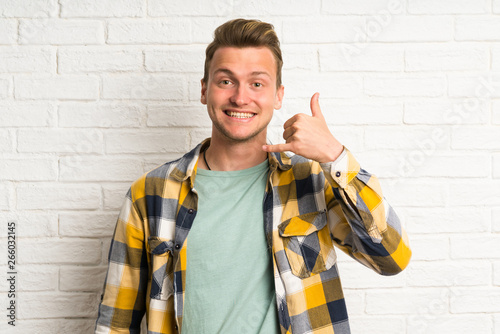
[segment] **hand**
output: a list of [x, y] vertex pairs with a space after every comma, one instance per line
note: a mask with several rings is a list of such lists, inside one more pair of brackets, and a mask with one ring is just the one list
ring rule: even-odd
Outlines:
[[264, 145], [263, 150], [267, 152], [279, 152], [290, 151], [309, 159], [317, 161], [321, 163], [334, 161], [343, 151], [343, 145], [333, 136], [328, 127], [319, 105], [319, 93], [315, 93], [311, 99], [310, 105], [312, 116], [303, 113], [297, 114], [285, 122], [283, 137], [287, 144]]

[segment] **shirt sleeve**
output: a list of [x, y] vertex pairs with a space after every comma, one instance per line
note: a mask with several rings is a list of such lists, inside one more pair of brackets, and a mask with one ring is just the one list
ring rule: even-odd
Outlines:
[[146, 295], [148, 271], [147, 250], [146, 252], [143, 220], [132, 199], [131, 192], [129, 189], [118, 218], [111, 245], [109, 255], [108, 270], [96, 325], [95, 333], [140, 333], [140, 325], [146, 309]]
[[327, 200], [329, 225], [334, 243], [347, 254], [368, 267], [383, 275], [393, 275], [402, 271], [408, 264], [411, 257], [411, 252], [407, 235], [396, 213], [383, 196], [379, 180], [373, 175], [362, 169], [350, 151], [344, 148], [343, 152], [334, 162], [321, 164], [327, 180], [325, 187], [325, 195]]

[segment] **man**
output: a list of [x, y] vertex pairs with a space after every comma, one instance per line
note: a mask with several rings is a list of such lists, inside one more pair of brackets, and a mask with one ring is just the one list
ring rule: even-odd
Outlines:
[[[214, 41], [207, 47], [204, 77], [201, 82], [201, 99], [212, 121], [212, 136], [178, 160], [164, 164], [141, 177], [130, 188], [118, 220], [110, 251], [108, 273], [96, 328], [97, 333], [138, 333], [141, 320], [146, 311], [148, 333], [266, 333], [350, 333], [348, 319], [336, 263], [335, 245], [361, 263], [384, 275], [396, 274], [405, 268], [411, 256], [407, 238], [394, 211], [384, 199], [377, 178], [361, 168], [350, 152], [337, 141], [328, 128], [319, 105], [317, 92], [311, 99], [310, 114], [296, 114], [284, 124], [284, 144], [266, 145], [266, 130], [275, 109], [280, 109], [284, 93], [281, 77], [282, 58], [278, 39], [271, 25], [259, 21], [239, 19], [227, 22], [216, 29]], [[284, 151], [296, 153], [287, 156]]]

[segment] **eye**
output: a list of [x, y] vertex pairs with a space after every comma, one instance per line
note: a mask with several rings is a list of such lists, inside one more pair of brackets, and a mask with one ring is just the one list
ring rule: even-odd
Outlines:
[[223, 85], [228, 85], [232, 82], [229, 80], [222, 80], [220, 83]]
[[262, 83], [257, 82], [252, 85], [255, 87], [262, 87]]

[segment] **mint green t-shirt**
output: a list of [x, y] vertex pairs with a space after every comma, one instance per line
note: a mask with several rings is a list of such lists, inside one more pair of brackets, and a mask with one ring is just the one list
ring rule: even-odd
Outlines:
[[182, 334], [223, 333], [237, 333], [262, 334], [279, 333], [278, 317], [276, 304], [271, 256], [267, 245], [264, 227], [263, 205], [268, 169], [268, 160], [260, 164], [246, 170], [223, 172], [198, 169], [194, 186], [198, 194], [198, 211], [187, 240], [186, 288], [182, 329]]

